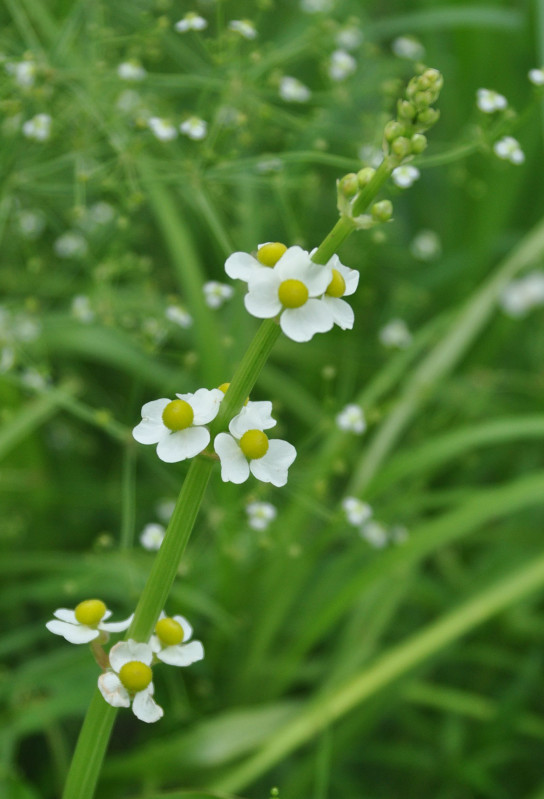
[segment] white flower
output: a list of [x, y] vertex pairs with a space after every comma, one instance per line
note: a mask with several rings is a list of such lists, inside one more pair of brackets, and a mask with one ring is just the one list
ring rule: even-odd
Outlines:
[[417, 233], [410, 245], [410, 250], [413, 256], [419, 260], [424, 261], [430, 261], [440, 256], [441, 252], [441, 241], [439, 235], [434, 231], [425, 229]]
[[205, 138], [207, 134], [207, 122], [197, 116], [191, 116], [180, 125], [180, 129], [181, 133], [194, 140], [201, 140]]
[[528, 74], [528, 77], [531, 83], [536, 86], [544, 86], [544, 67], [539, 69], [531, 69]]
[[214, 448], [221, 461], [221, 477], [224, 482], [242, 483], [248, 479], [250, 472], [258, 479], [264, 482], [269, 482], [278, 487], [286, 485], [288, 469], [296, 457], [296, 449], [289, 443], [280, 439], [269, 440], [263, 431], [275, 425], [275, 422], [270, 415], [271, 403], [248, 403], [237, 416], [232, 419], [229, 425], [230, 433], [220, 433], [215, 437]]
[[533, 308], [544, 304], [544, 272], [537, 271], [533, 271], [516, 281], [512, 281], [504, 288], [499, 301], [502, 308], [509, 316], [516, 318], [524, 316]]
[[381, 523], [374, 520], [370, 520], [361, 527], [360, 532], [361, 537], [374, 547], [380, 549], [386, 546], [388, 542], [388, 536], [386, 528]]
[[161, 141], [170, 141], [176, 138], [178, 134], [176, 128], [167, 120], [156, 117], [150, 117], [148, 120], [148, 127], [156, 138]]
[[425, 55], [425, 49], [421, 43], [415, 37], [409, 36], [399, 36], [392, 43], [391, 48], [394, 54], [398, 57], [414, 61], [421, 60]]
[[10, 347], [6, 346], [0, 349], [0, 374], [8, 372], [13, 366], [15, 362], [15, 355], [14, 350]]
[[46, 222], [43, 213], [39, 211], [24, 210], [19, 213], [17, 217], [17, 222], [20, 232], [25, 238], [32, 239], [38, 238], [44, 230]]
[[336, 423], [340, 430], [347, 432], [352, 432], [356, 434], [362, 434], [366, 429], [366, 423], [363, 410], [358, 404], [347, 404], [336, 417]]
[[407, 188], [413, 185], [414, 182], [420, 178], [420, 171], [415, 167], [411, 165], [403, 165], [394, 169], [392, 173], [392, 180], [399, 188]]
[[21, 383], [28, 388], [35, 391], [44, 391], [47, 387], [49, 378], [36, 369], [31, 367], [26, 369], [20, 376]]
[[252, 529], [262, 531], [266, 530], [269, 525], [277, 516], [277, 510], [273, 504], [266, 502], [259, 502], [255, 501], [247, 504], [245, 509], [248, 516], [248, 524]]
[[333, 315], [327, 305], [319, 298], [324, 294], [332, 280], [332, 268], [330, 263], [323, 266], [312, 262], [309, 253], [297, 246], [286, 250], [273, 267], [250, 271], [248, 282], [248, 292], [244, 297], [245, 306], [249, 313], [258, 318], [272, 318], [281, 313], [280, 325], [285, 335], [297, 342], [309, 341], [315, 333], [328, 331], [332, 328], [334, 321]]
[[379, 339], [383, 346], [390, 348], [406, 348], [411, 344], [412, 336], [404, 320], [396, 318], [390, 321], [379, 331]]
[[504, 110], [507, 106], [507, 101], [505, 97], [495, 91], [483, 88], [477, 89], [477, 105], [480, 110], [485, 113], [493, 113], [500, 110]]
[[248, 20], [231, 20], [229, 23], [228, 28], [233, 31], [238, 33], [244, 38], [251, 40], [255, 39], [257, 36], [257, 32], [253, 24]]
[[146, 549], [150, 551], [158, 551], [161, 545], [165, 535], [165, 529], [163, 525], [156, 523], [148, 523], [144, 528], [139, 538], [141, 545]]
[[126, 61], [118, 65], [117, 72], [118, 76], [123, 80], [136, 82], [145, 79], [147, 72], [137, 61]]
[[357, 61], [347, 51], [340, 49], [333, 52], [331, 56], [328, 71], [329, 76], [332, 80], [339, 81], [343, 80], [355, 72], [357, 67]]
[[345, 497], [342, 501], [342, 507], [350, 524], [357, 527], [364, 523], [371, 517], [373, 512], [370, 505], [355, 497]]
[[133, 616], [120, 622], [106, 622], [112, 613], [100, 599], [90, 599], [79, 603], [74, 610], [63, 608], [56, 609], [53, 614], [56, 618], [46, 623], [47, 629], [54, 634], [62, 636], [70, 643], [79, 644], [87, 643], [99, 637], [101, 633], [120, 632], [129, 628]]
[[168, 320], [183, 328], [189, 328], [193, 323], [193, 319], [189, 313], [181, 307], [174, 305], [169, 305], [165, 310], [165, 315]]
[[225, 264], [225, 270], [228, 276], [234, 279], [244, 280], [247, 284], [252, 274], [260, 272], [264, 268], [273, 267], [281, 257], [287, 250], [286, 246], [279, 242], [269, 242], [258, 245], [257, 257], [245, 252], [236, 252], [229, 256]]
[[354, 25], [351, 25], [338, 32], [335, 41], [339, 48], [349, 50], [356, 50], [363, 40], [363, 35], [360, 29]]
[[93, 204], [88, 210], [88, 216], [91, 223], [98, 225], [107, 225], [115, 218], [115, 210], [112, 205], [104, 201], [100, 201]]
[[332, 267], [332, 279], [325, 293], [321, 298], [326, 307], [330, 312], [333, 318], [334, 323], [338, 325], [341, 329], [352, 329], [354, 322], [354, 312], [350, 305], [341, 298], [347, 296], [352, 295], [357, 289], [359, 278], [359, 272], [343, 265], [335, 253], [328, 262], [327, 266]]
[[384, 156], [383, 151], [379, 148], [372, 145], [363, 145], [358, 152], [358, 156], [365, 166], [369, 166], [375, 169], [382, 163]]
[[7, 72], [15, 77], [15, 81], [23, 88], [29, 88], [34, 85], [37, 69], [35, 63], [31, 61], [24, 61], [20, 62], [9, 62], [4, 65]]
[[55, 240], [54, 245], [54, 249], [57, 255], [62, 258], [82, 258], [87, 254], [88, 248], [87, 241], [80, 233], [73, 231], [68, 231]]
[[176, 23], [174, 27], [177, 32], [183, 33], [191, 30], [196, 31], [204, 30], [208, 24], [207, 20], [194, 12], [189, 12], [185, 14], [184, 18]]
[[311, 96], [311, 92], [309, 88], [296, 78], [291, 76], [283, 76], [280, 82], [279, 94], [282, 99], [287, 102], [292, 102], [303, 103], [308, 101]]
[[193, 394], [176, 394], [178, 399], [174, 400], [163, 398], [146, 403], [142, 408], [142, 420], [133, 430], [133, 437], [141, 444], [157, 444], [157, 454], [160, 459], [169, 463], [178, 462], [195, 456], [206, 448], [210, 440], [210, 433], [203, 425], [208, 423], [216, 417], [220, 403], [224, 396], [223, 392], [218, 389], [207, 390], [203, 388], [198, 390]]
[[513, 164], [517, 165], [522, 164], [525, 160], [525, 156], [518, 141], [514, 137], [506, 136], [494, 143], [493, 149], [495, 153], [499, 158], [510, 161]]
[[176, 499], [162, 498], [156, 503], [155, 510], [158, 517], [164, 522], [168, 522], [172, 516], [176, 503]]
[[300, 6], [303, 11], [307, 13], [324, 13], [329, 11], [333, 9], [334, 4], [334, 0], [301, 0]]
[[85, 324], [91, 323], [95, 318], [95, 313], [91, 305], [89, 297], [85, 295], [77, 295], [72, 299], [71, 308], [71, 314], [79, 321]]
[[215, 309], [220, 308], [225, 302], [231, 298], [234, 292], [233, 288], [231, 286], [215, 281], [208, 281], [203, 286], [205, 301], [208, 306]]
[[150, 645], [157, 658], [167, 664], [183, 667], [188, 666], [204, 658], [204, 650], [201, 641], [189, 641], [193, 632], [192, 627], [185, 617], [178, 615], [169, 618], [162, 612], [155, 628], [155, 634], [151, 636]]
[[101, 693], [106, 702], [115, 707], [130, 707], [132, 702], [132, 709], [137, 718], [145, 722], [150, 723], [157, 721], [163, 716], [163, 709], [155, 703], [153, 697], [154, 689], [152, 678], [151, 664], [153, 659], [153, 652], [149, 644], [137, 642], [131, 639], [115, 644], [111, 649], [109, 655], [111, 669], [100, 675], [98, 679], [98, 686]]
[[46, 141], [50, 136], [52, 119], [50, 115], [44, 113], [40, 113], [23, 123], [22, 129], [23, 135], [27, 138], [37, 141]]

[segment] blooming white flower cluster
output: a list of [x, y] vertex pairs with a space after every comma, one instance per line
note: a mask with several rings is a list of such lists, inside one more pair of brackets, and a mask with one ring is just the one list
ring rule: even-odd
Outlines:
[[285, 335], [297, 342], [309, 342], [315, 333], [329, 331], [335, 323], [342, 329], [352, 329], [354, 321], [353, 309], [342, 298], [354, 293], [358, 284], [359, 272], [342, 265], [337, 255], [333, 255], [326, 265], [315, 264], [311, 259], [311, 253], [297, 246], [286, 248], [282, 243], [267, 243], [259, 246], [256, 257], [245, 252], [236, 252], [227, 259], [225, 267], [227, 276], [247, 282], [248, 290], [244, 300], [246, 308], [250, 314], [258, 318], [271, 318], [279, 316], [280, 326]]
[[164, 714], [164, 710], [154, 701], [154, 687], [152, 679], [152, 666], [159, 661], [176, 667], [186, 667], [204, 658], [204, 648], [200, 641], [190, 641], [193, 631], [191, 626], [185, 617], [178, 615], [169, 618], [162, 612], [155, 626], [153, 634], [148, 642], [138, 642], [132, 639], [116, 643], [106, 655], [100, 647], [109, 640], [109, 633], [123, 632], [131, 625], [133, 615], [121, 622], [105, 622], [111, 614], [102, 600], [90, 599], [79, 603], [74, 610], [59, 608], [54, 613], [55, 619], [46, 623], [47, 630], [61, 636], [70, 643], [79, 644], [94, 642], [99, 647], [94, 653], [103, 668], [103, 672], [98, 678], [98, 687], [105, 701], [114, 707], [130, 707], [138, 719], [148, 723], [158, 721]]
[[277, 510], [272, 503], [255, 501], [247, 504], [245, 509], [248, 517], [248, 523], [251, 528], [258, 531], [263, 531], [267, 529], [270, 524], [277, 516]]
[[503, 290], [500, 297], [499, 302], [504, 312], [508, 315], [514, 318], [519, 318], [528, 314], [534, 307], [538, 307], [544, 305], [544, 272], [535, 270], [521, 278], [510, 282]]
[[32, 60], [25, 60], [20, 62], [7, 62], [5, 65], [6, 72], [14, 77], [15, 81], [20, 87], [25, 89], [30, 88], [34, 85], [37, 72], [37, 66]]
[[366, 429], [366, 422], [363, 410], [359, 405], [351, 403], [343, 408], [337, 415], [335, 420], [338, 428], [344, 432], [350, 432], [359, 435], [363, 433]]
[[495, 91], [483, 88], [477, 89], [477, 105], [480, 110], [485, 113], [494, 113], [497, 111], [506, 109], [508, 104], [506, 98], [502, 95]]
[[168, 120], [153, 116], [148, 119], [148, 127], [156, 138], [161, 141], [165, 142], [174, 140], [178, 134], [176, 127]]
[[341, 504], [347, 520], [350, 525], [357, 528], [359, 534], [368, 544], [377, 549], [383, 548], [390, 543], [401, 544], [408, 538], [408, 530], [403, 525], [392, 525], [389, 529], [382, 523], [372, 518], [373, 510], [370, 505], [355, 497], [348, 496], [343, 499]]
[[27, 138], [37, 141], [45, 141], [50, 138], [52, 120], [51, 116], [41, 112], [23, 123], [22, 128], [23, 135]]
[[344, 49], [337, 49], [331, 55], [328, 70], [329, 77], [333, 80], [338, 81], [342, 81], [351, 75], [356, 71], [357, 65], [355, 58]]
[[392, 171], [391, 177], [396, 186], [403, 188], [409, 188], [420, 178], [420, 170], [411, 165], [401, 165]]
[[203, 286], [204, 297], [207, 305], [211, 308], [216, 309], [220, 307], [233, 296], [234, 291], [232, 287], [226, 284], [221, 283], [217, 281], [208, 281]]
[[282, 76], [279, 87], [279, 95], [284, 101], [288, 102], [303, 103], [308, 101], [311, 96], [311, 90], [304, 84], [296, 78], [292, 76]]
[[176, 31], [180, 33], [184, 33], [190, 31], [197, 31], [204, 30], [208, 24], [206, 19], [194, 12], [187, 12], [182, 20], [178, 21], [174, 26]]
[[207, 122], [196, 116], [192, 116], [180, 124], [180, 132], [189, 138], [196, 141], [204, 139], [207, 134]]
[[518, 141], [514, 138], [510, 136], [505, 136], [493, 144], [493, 149], [496, 155], [501, 159], [510, 161], [512, 164], [519, 165], [525, 162], [525, 155]]
[[[167, 142], [176, 139], [178, 135], [178, 130], [170, 120], [152, 116], [147, 119], [147, 125], [155, 137], [160, 141]], [[179, 130], [182, 134], [195, 141], [203, 140], [207, 134], [207, 122], [199, 117], [192, 115], [179, 125]]]
[[397, 318], [387, 323], [379, 332], [379, 339], [382, 345], [388, 348], [394, 348], [403, 349], [409, 347], [412, 341], [412, 336], [404, 320]]

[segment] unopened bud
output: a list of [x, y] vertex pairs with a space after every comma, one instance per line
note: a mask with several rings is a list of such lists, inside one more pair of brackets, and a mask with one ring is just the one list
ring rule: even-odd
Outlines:
[[434, 92], [430, 90], [416, 92], [413, 98], [413, 101], [417, 107], [427, 107], [431, 105], [435, 100], [436, 96]]
[[398, 137], [392, 142], [391, 147], [393, 154], [400, 158], [404, 158], [412, 153], [412, 147], [410, 139], [403, 137]]
[[379, 222], [386, 222], [390, 220], [392, 216], [393, 212], [393, 206], [390, 200], [383, 200], [376, 203], [371, 207], [371, 212], [373, 219]]
[[431, 108], [425, 108], [419, 112], [416, 120], [416, 124], [424, 128], [428, 128], [434, 125], [438, 121], [440, 114], [438, 110]]
[[405, 119], [411, 121], [416, 116], [417, 110], [413, 103], [407, 100], [399, 100], [397, 105], [397, 109], [398, 115], [401, 119]]
[[426, 80], [435, 90], [440, 90], [443, 85], [443, 77], [439, 70], [433, 68], [429, 68], [422, 74], [421, 78]]
[[420, 154], [426, 149], [427, 145], [427, 139], [422, 133], [417, 133], [412, 137], [411, 142], [411, 150], [414, 155]]
[[385, 125], [384, 132], [385, 139], [389, 142], [393, 141], [400, 136], [403, 136], [405, 132], [405, 128], [402, 124], [397, 121], [391, 120]]
[[341, 178], [338, 185], [339, 190], [344, 197], [350, 198], [354, 196], [358, 192], [359, 188], [358, 178], [357, 174], [353, 173], [348, 173]]
[[359, 188], [363, 188], [370, 183], [376, 172], [376, 170], [370, 167], [366, 167], [357, 172], [357, 177]]

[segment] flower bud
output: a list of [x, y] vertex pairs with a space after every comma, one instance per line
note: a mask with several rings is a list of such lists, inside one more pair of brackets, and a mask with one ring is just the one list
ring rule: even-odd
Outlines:
[[376, 170], [370, 167], [366, 167], [357, 172], [357, 177], [359, 188], [364, 188], [371, 181], [375, 174]]
[[358, 178], [357, 174], [353, 173], [348, 173], [341, 178], [338, 184], [338, 189], [341, 194], [345, 197], [350, 198], [354, 196], [358, 192], [359, 188]]
[[431, 108], [425, 108], [418, 112], [418, 115], [416, 120], [416, 124], [421, 127], [425, 129], [431, 127], [438, 121], [440, 114], [438, 110]]
[[386, 222], [390, 220], [392, 216], [393, 212], [393, 206], [390, 200], [383, 200], [374, 204], [371, 209], [371, 213], [374, 220], [378, 222]]
[[427, 139], [422, 133], [417, 133], [412, 137], [411, 142], [411, 150], [412, 154], [417, 155], [422, 153], [426, 149], [427, 145]]
[[411, 101], [407, 100], [399, 100], [397, 106], [398, 117], [402, 119], [409, 121], [413, 120], [417, 113], [417, 110], [415, 106]]
[[412, 153], [412, 148], [410, 139], [403, 136], [397, 138], [392, 142], [391, 147], [393, 154], [400, 158], [404, 158]]
[[392, 141], [400, 136], [403, 136], [405, 132], [405, 127], [399, 122], [394, 120], [390, 120], [385, 126], [384, 130], [384, 134], [385, 138], [388, 142], [392, 142]]

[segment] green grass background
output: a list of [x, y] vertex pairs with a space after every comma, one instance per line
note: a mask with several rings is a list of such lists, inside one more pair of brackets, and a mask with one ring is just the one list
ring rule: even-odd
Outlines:
[[[277, 785], [282, 799], [543, 799], [544, 550], [542, 545], [544, 350], [542, 307], [516, 321], [499, 310], [496, 296], [514, 275], [543, 264], [542, 101], [526, 76], [544, 61], [544, 2], [342, 2], [326, 15], [305, 15], [295, 2], [191, 4], [179, 2], [2, 0], [0, 50], [9, 62], [31, 53], [39, 68], [34, 88], [21, 91], [2, 67], [0, 303], [12, 316], [24, 314], [40, 326], [37, 339], [15, 343], [16, 365], [0, 377], [0, 520], [2, 589], [0, 795], [20, 799], [58, 797], [98, 671], [87, 650], [52, 637], [44, 627], [53, 610], [99, 594], [121, 619], [134, 608], [154, 556], [139, 547], [138, 532], [156, 518], [157, 501], [176, 497], [187, 466], [164, 464], [129, 438], [144, 401], [228, 381], [258, 323], [244, 312], [241, 289], [220, 312], [204, 305], [202, 282], [224, 279], [224, 258], [272, 239], [313, 248], [336, 221], [335, 179], [359, 167], [359, 147], [376, 143], [414, 66], [391, 55], [390, 42], [400, 34], [415, 34], [426, 48], [425, 62], [444, 73], [440, 122], [430, 133], [420, 181], [408, 191], [387, 187], [396, 215], [379, 233], [357, 232], [341, 247], [341, 260], [361, 272], [353, 332], [334, 331], [302, 346], [281, 338], [252, 398], [274, 400], [280, 434], [296, 444], [299, 453], [285, 490], [253, 482], [233, 487], [214, 475], [167, 609], [190, 617], [207, 658], [189, 670], [155, 669], [156, 694], [167, 715], [151, 728], [120, 712], [97, 794], [105, 799], [204, 799], [230, 796], [266, 799]], [[210, 122], [207, 140], [162, 143], [117, 110], [117, 98], [125, 89], [136, 89], [151, 112], [177, 121], [194, 112]], [[475, 93], [480, 86], [503, 92], [516, 112], [510, 130], [526, 152], [526, 164], [517, 168], [492, 155], [489, 120], [475, 110]], [[386, 524], [405, 524], [411, 533], [404, 546], [373, 551], [346, 522], [339, 505], [346, 493], [363, 497]], [[354, 16], [364, 34], [355, 75], [336, 85], [327, 78], [326, 65], [337, 29]], [[53, 248], [58, 235], [82, 226], [86, 209], [103, 200], [115, 208], [112, 222], [87, 233], [88, 253], [80, 259], [60, 259]], [[416, 336], [407, 352], [385, 351], [376, 335], [386, 321], [401, 316]], [[362, 438], [342, 433], [333, 425], [336, 412], [353, 400], [363, 404], [370, 427]], [[249, 531], [244, 506], [255, 497], [278, 505], [278, 518], [265, 534]], [[408, 245], [419, 230], [434, 229], [443, 243], [439, 260], [415, 260]], [[293, 106], [278, 99], [280, 75], [294, 75], [312, 87], [311, 102]], [[20, 135], [20, 122], [42, 111], [53, 116], [51, 140], [37, 144]], [[193, 8], [211, 20], [205, 34], [178, 35], [172, 24]], [[20, 211], [40, 210], [46, 229], [36, 241], [19, 235]], [[149, 72], [143, 83], [131, 86], [117, 78], [117, 64], [137, 57]], [[260, 36], [252, 43], [225, 31], [226, 21], [245, 17], [253, 19]], [[196, 320], [187, 331], [165, 321], [164, 308], [180, 302]], [[85, 325], [70, 314], [72, 298], [88, 295], [97, 317]], [[34, 392], [24, 383], [29, 368], [46, 378], [46, 389]], [[280, 170], [262, 173], [259, 163], [278, 158]], [[224, 107], [236, 109], [236, 124], [224, 125]]]

